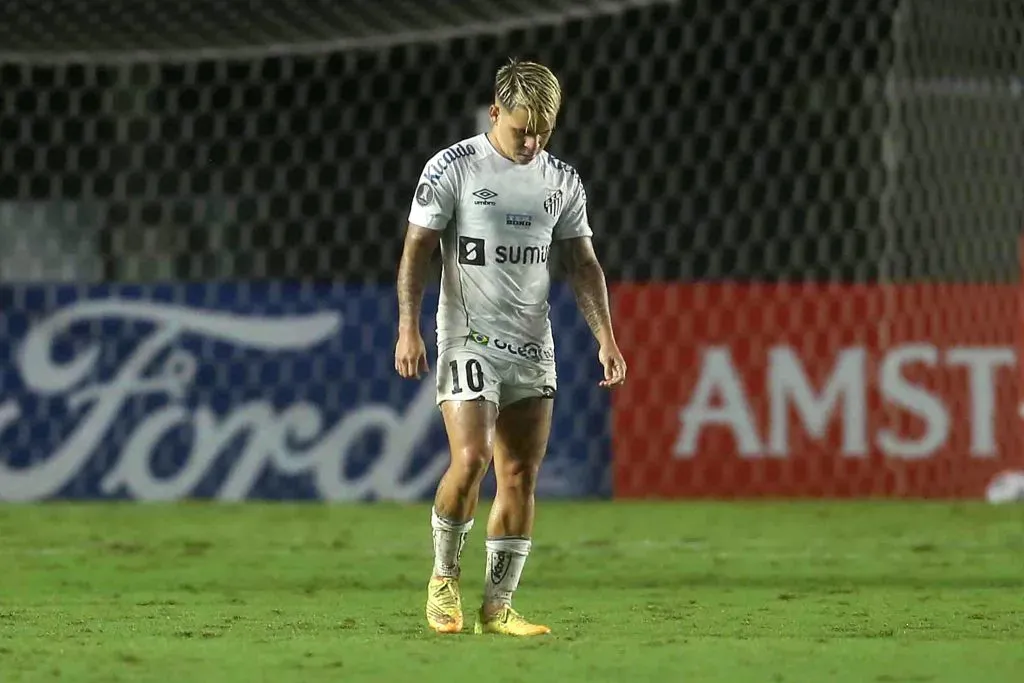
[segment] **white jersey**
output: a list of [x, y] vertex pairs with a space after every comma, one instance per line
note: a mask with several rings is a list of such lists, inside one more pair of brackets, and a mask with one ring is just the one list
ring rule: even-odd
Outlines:
[[542, 150], [529, 164], [516, 164], [498, 153], [484, 133], [443, 149], [426, 164], [414, 196], [408, 221], [415, 225], [442, 232], [441, 244], [443, 267], [437, 322], [438, 345], [458, 339], [466, 339], [527, 361], [553, 363], [554, 351], [549, 318], [549, 255], [552, 241], [593, 235], [588, 221], [585, 189], [575, 169]]

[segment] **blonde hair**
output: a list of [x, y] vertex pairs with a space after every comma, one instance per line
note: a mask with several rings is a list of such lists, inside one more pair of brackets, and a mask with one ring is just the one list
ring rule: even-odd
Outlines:
[[495, 78], [495, 97], [497, 102], [509, 112], [521, 108], [528, 112], [531, 126], [539, 119], [553, 126], [561, 106], [562, 95], [559, 81], [552, 71], [547, 67], [537, 63], [512, 59], [509, 63], [499, 68]]

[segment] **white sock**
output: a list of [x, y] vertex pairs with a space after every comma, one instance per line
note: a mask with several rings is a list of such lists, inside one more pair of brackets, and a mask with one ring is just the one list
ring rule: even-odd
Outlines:
[[468, 534], [474, 523], [473, 518], [463, 523], [456, 522], [439, 516], [432, 507], [431, 519], [434, 553], [434, 560], [433, 575], [443, 577], [459, 577], [460, 573], [459, 561]]
[[509, 537], [487, 538], [486, 543], [485, 593], [484, 602], [488, 605], [511, 605], [512, 597], [518, 586], [532, 543], [529, 538], [513, 536]]

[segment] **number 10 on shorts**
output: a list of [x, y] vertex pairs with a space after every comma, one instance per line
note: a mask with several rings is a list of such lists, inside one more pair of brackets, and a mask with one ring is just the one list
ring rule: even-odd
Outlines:
[[450, 361], [449, 366], [452, 380], [451, 387], [451, 392], [453, 395], [461, 393], [463, 390], [462, 382], [463, 378], [469, 390], [473, 392], [478, 392], [483, 390], [484, 386], [484, 382], [482, 366], [476, 358], [469, 358], [463, 362], [464, 373], [460, 375], [460, 363], [458, 359]]

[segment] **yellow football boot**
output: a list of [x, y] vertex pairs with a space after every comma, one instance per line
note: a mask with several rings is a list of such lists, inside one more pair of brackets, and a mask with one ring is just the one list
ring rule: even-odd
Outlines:
[[429, 625], [436, 633], [451, 634], [462, 632], [463, 624], [463, 617], [459, 579], [451, 577], [432, 577], [428, 586], [428, 596], [426, 606], [426, 617]]
[[487, 633], [518, 636], [535, 636], [549, 634], [552, 630], [547, 626], [531, 623], [509, 606], [505, 606], [488, 617], [481, 611], [473, 631], [477, 634]]

